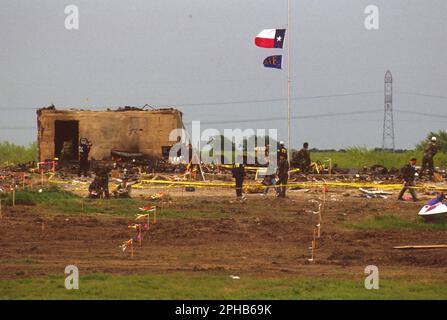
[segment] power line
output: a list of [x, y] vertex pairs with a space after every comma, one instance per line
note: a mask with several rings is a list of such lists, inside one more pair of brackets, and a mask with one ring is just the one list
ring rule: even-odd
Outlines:
[[[349, 112], [345, 112], [325, 114], [319, 114], [300, 116], [296, 116], [290, 118], [292, 119], [317, 119], [333, 117], [342, 116], [356, 115], [363, 114], [368, 114], [382, 112], [384, 111], [381, 109], [372, 109], [370, 110], [359, 111]], [[272, 117], [268, 118], [259, 118], [231, 120], [219, 121], [201, 121], [200, 124], [222, 124], [241, 123], [260, 122], [277, 121], [286, 119], [286, 117]], [[399, 113], [414, 115], [430, 117], [437, 118], [447, 118], [447, 115], [441, 115], [426, 113], [417, 112], [402, 110], [393, 110]], [[188, 121], [187, 125], [191, 124]]]
[[[204, 106], [229, 105], [236, 104], [264, 103], [275, 102], [284, 102], [288, 99], [282, 98], [276, 98], [272, 99], [259, 99], [226, 101], [218, 102], [209, 102], [187, 103], [180, 103], [159, 105], [160, 108], [165, 107], [181, 107]], [[311, 100], [333, 98], [365, 95], [382, 94], [384, 91], [365, 91], [361, 92], [357, 92], [325, 95], [305, 96], [292, 98], [290, 99], [296, 101], [299, 100]], [[426, 97], [441, 99], [447, 99], [447, 96], [426, 94], [422, 93], [407, 92], [401, 91], [397, 93], [403, 94]], [[0, 108], [0, 110], [6, 111], [31, 110], [37, 110], [37, 107], [9, 107], [7, 108]], [[102, 110], [105, 108], [99, 107], [90, 107], [85, 110]], [[114, 108], [112, 107], [108, 107], [109, 109]]]
[[447, 118], [447, 115], [442, 115], [419, 112], [411, 111], [402, 110], [398, 109], [399, 110], [395, 110], [396, 112], [406, 114], [422, 116], [428, 117], [441, 118]]
[[[177, 107], [200, 106], [227, 105], [236, 104], [262, 103], [275, 102], [284, 102], [288, 100], [284, 98], [275, 98], [273, 99], [262, 99], [244, 100], [240, 100], [217, 102], [210, 102], [188, 103], [184, 104], [180, 103], [172, 104], [166, 104], [159, 106], [160, 108], [165, 107]], [[344, 93], [338, 94], [322, 95], [310, 96], [306, 96], [291, 98], [291, 100], [309, 100], [331, 98], [344, 97], [353, 96], [368, 95], [382, 93], [381, 91], [365, 91], [363, 92]], [[10, 107], [6, 108], [0, 108], [0, 110], [36, 110], [39, 108], [25, 107]], [[91, 107], [90, 110], [103, 109], [98, 107]]]
[[[367, 114], [381, 112], [381, 109], [375, 109], [373, 110], [369, 110], [349, 112], [345, 112], [326, 114], [316, 114], [312, 115], [296, 116], [290, 118], [292, 119], [305, 119], [320, 118], [333, 117], [350, 115]], [[201, 124], [220, 124], [243, 123], [257, 122], [268, 121], [275, 121], [287, 119], [286, 117], [272, 117], [268, 118], [262, 118], [240, 119], [236, 120], [214, 121], [201, 121]]]
[[401, 91], [403, 92], [399, 92], [397, 93], [403, 94], [417, 96], [427, 97], [434, 98], [443, 99], [447, 99], [447, 96], [438, 95], [434, 95], [422, 93], [405, 92]]
[[[256, 103], [279, 102], [284, 102], [288, 100], [284, 98], [276, 98], [274, 99], [270, 99], [248, 100], [239, 100], [223, 102], [209, 102], [182, 104], [173, 104], [169, 106], [177, 107], [198, 106], [220, 105], [243, 104]], [[346, 93], [338, 94], [326, 95], [306, 96], [291, 98], [291, 100], [309, 100], [329, 98], [343, 97], [352, 96], [366, 95], [382, 93], [381, 91], [368, 91], [364, 92]]]
[[36, 130], [36, 127], [32, 127], [30, 126], [28, 127], [0, 127], [0, 131], [5, 130], [11, 131], [16, 130], [32, 130], [30, 129]]

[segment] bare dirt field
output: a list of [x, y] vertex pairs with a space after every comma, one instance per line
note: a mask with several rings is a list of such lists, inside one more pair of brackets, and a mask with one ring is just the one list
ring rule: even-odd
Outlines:
[[[409, 276], [447, 282], [447, 249], [419, 250], [395, 250], [393, 246], [408, 245], [447, 244], [447, 232], [445, 228], [433, 228], [418, 221], [416, 215], [423, 203], [397, 202], [394, 197], [387, 199], [370, 199], [358, 198], [355, 190], [330, 190], [326, 195], [326, 200], [322, 215], [321, 237], [317, 241], [314, 262], [309, 262], [313, 228], [317, 221], [316, 206], [311, 200], [323, 200], [323, 194], [316, 190], [308, 192], [290, 191], [286, 200], [275, 199], [272, 190], [266, 199], [257, 194], [249, 194], [245, 203], [235, 201], [233, 190], [200, 189], [195, 192], [169, 191], [171, 200], [163, 204], [157, 215], [157, 223], [151, 225], [140, 247], [136, 246], [134, 257], [120, 251], [119, 245], [135, 233], [127, 226], [133, 223], [134, 215], [112, 215], [87, 213], [58, 213], [41, 206], [17, 206], [3, 210], [3, 217], [0, 221], [0, 279], [16, 279], [60, 274], [68, 264], [75, 264], [84, 273], [126, 274], [160, 272], [184, 272], [217, 271], [232, 274], [277, 274], [298, 275], [307, 277], [364, 278], [364, 268], [368, 265], [377, 265], [383, 275], [394, 278]], [[392, 215], [401, 221], [417, 222], [417, 227], [358, 228], [369, 219], [385, 215]], [[135, 191], [136, 198], [143, 191]], [[105, 205], [102, 201], [98, 206]]]

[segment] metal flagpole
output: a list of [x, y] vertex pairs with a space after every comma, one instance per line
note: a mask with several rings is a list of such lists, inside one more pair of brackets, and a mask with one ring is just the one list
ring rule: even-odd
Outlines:
[[287, 96], [288, 112], [287, 110], [288, 115], [287, 120], [288, 118], [288, 146], [287, 151], [288, 149], [288, 159], [289, 165], [290, 167], [291, 134], [290, 128], [291, 124], [290, 120], [291, 108], [291, 101], [290, 97], [291, 85], [291, 80], [290, 59], [291, 37], [291, 0], [288, 0], [288, 18], [287, 29], [288, 37], [287, 35], [288, 40], [287, 49], [287, 58], [288, 80], [287, 79], [288, 86], [288, 98]]

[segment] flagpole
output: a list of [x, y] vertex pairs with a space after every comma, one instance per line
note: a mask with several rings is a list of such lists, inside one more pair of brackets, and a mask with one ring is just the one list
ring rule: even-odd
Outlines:
[[287, 68], [288, 72], [287, 87], [288, 94], [287, 101], [287, 105], [288, 109], [287, 111], [288, 117], [287, 115], [288, 127], [288, 149], [287, 147], [288, 153], [288, 159], [289, 165], [290, 167], [291, 139], [291, 124], [290, 120], [291, 108], [291, 101], [290, 97], [291, 85], [291, 80], [290, 59], [291, 37], [291, 0], [288, 0], [288, 17], [287, 30], [288, 34], [287, 55]]

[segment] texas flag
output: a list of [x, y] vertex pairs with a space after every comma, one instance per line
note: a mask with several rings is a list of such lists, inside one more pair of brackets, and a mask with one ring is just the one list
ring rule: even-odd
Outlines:
[[256, 46], [266, 48], [283, 48], [284, 41], [286, 29], [264, 29], [256, 36], [255, 41]]

